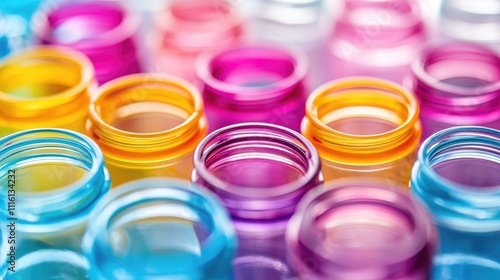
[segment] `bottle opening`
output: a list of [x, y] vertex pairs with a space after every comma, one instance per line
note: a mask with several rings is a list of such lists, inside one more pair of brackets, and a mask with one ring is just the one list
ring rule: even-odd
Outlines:
[[213, 58], [209, 66], [212, 77], [221, 82], [239, 87], [248, 88], [270, 87], [278, 83], [284, 79], [291, 76], [294, 71], [296, 66], [293, 58], [285, 53], [274, 49], [256, 48], [243, 48], [228, 51]]
[[184, 181], [152, 178], [130, 182], [112, 190], [111, 195], [100, 203], [96, 210], [94, 222], [90, 223], [82, 246], [84, 252], [90, 261], [92, 268], [106, 279], [118, 273], [132, 277], [154, 277], [197, 275], [202, 278], [211, 274], [205, 274], [213, 269], [209, 264], [216, 264], [220, 267], [228, 266], [234, 252], [234, 232], [226, 212], [211, 195]]
[[440, 48], [436, 48], [433, 52], [426, 55], [420, 63], [424, 71], [429, 77], [435, 81], [456, 87], [464, 90], [468, 90], [488, 86], [500, 80], [500, 57], [496, 57], [492, 51], [478, 47], [463, 45], [465, 46], [456, 45], [458, 46], [447, 46]]
[[215, 191], [234, 216], [251, 219], [260, 218], [266, 219], [290, 215], [295, 208], [297, 202], [307, 191], [319, 184], [321, 180], [319, 157], [312, 144], [299, 134], [295, 132], [282, 127], [260, 123], [246, 123], [227, 127], [217, 130], [208, 136], [200, 143], [195, 152], [194, 159], [195, 171], [192, 178], [204, 186]]
[[[72, 220], [64, 225], [81, 223], [96, 202], [109, 188], [109, 179], [103, 163], [103, 156], [95, 143], [86, 137], [77, 133], [65, 130], [55, 129], [37, 129], [16, 133], [3, 138], [0, 142], [0, 148], [3, 152], [0, 156], [0, 165], [5, 167], [1, 170], [0, 183], [6, 186], [13, 185], [18, 195], [16, 200], [20, 206], [16, 213], [19, 220], [38, 228], [37, 232], [44, 231], [52, 232], [58, 230], [53, 224], [62, 220]], [[78, 219], [74, 218], [75, 213], [79, 214]], [[25, 227], [28, 232], [32, 227]]]
[[114, 5], [98, 3], [85, 4], [81, 4], [66, 5], [50, 13], [47, 18], [49, 27], [46, 31], [45, 37], [49, 39], [51, 43], [67, 45], [75, 44], [91, 40], [95, 40], [101, 36], [117, 28], [123, 24], [125, 20], [125, 16], [123, 11]]
[[100, 93], [91, 101], [91, 120], [94, 124], [94, 128], [100, 127], [102, 122], [109, 126], [118, 133], [126, 133], [134, 137], [141, 135], [151, 135], [159, 133], [165, 133], [192, 124], [195, 128], [199, 127], [198, 121], [201, 116], [202, 106], [198, 91], [186, 83], [176, 79], [168, 79], [164, 77], [149, 77], [139, 74], [130, 76], [115, 81], [102, 88]]
[[302, 200], [288, 225], [286, 239], [292, 262], [301, 276], [319, 276], [334, 279], [365, 279], [422, 278], [428, 272], [435, 239], [432, 221], [424, 208], [399, 186], [372, 184], [367, 181], [347, 180], [339, 180], [311, 192]]
[[[253, 188], [270, 189], [276, 188], [302, 180], [307, 173], [310, 166], [309, 160], [310, 154], [306, 151], [304, 146], [299, 143], [287, 140], [281, 141], [271, 135], [254, 135], [248, 134], [227, 142], [218, 142], [221, 144], [210, 147], [211, 151], [205, 151], [204, 160], [205, 168], [208, 170], [209, 174], [228, 184], [244, 188], [255, 189]], [[227, 135], [228, 140], [233, 137]], [[240, 133], [245, 133], [243, 128]], [[220, 141], [221, 137], [217, 137]]]
[[500, 187], [500, 151], [500, 139], [498, 131], [471, 127], [465, 127], [461, 129], [450, 130], [447, 134], [438, 134], [422, 146], [427, 157], [425, 160], [431, 170], [444, 178], [460, 185], [475, 189], [492, 188], [496, 188]]
[[327, 83], [315, 91], [308, 99], [306, 106], [307, 123], [303, 123], [302, 132], [310, 139], [321, 139], [321, 144], [330, 149], [351, 153], [372, 148], [370, 152], [394, 149], [410, 140], [415, 146], [420, 136], [420, 126], [418, 121], [419, 113], [419, 107], [415, 98], [410, 92], [397, 85], [381, 80], [358, 77], [344, 79]]
[[93, 172], [95, 155], [87, 146], [77, 143], [77, 139], [62, 133], [55, 133], [40, 131], [38, 132], [20, 134], [9, 142], [3, 145], [2, 149], [7, 150], [3, 153], [2, 162], [6, 162], [8, 170], [15, 170], [15, 180], [16, 190], [21, 193], [38, 193], [67, 188]]
[[60, 94], [80, 84], [87, 76], [85, 66], [75, 60], [64, 57], [64, 52], [58, 56], [55, 52], [41, 48], [38, 53], [35, 51], [22, 54], [4, 62], [0, 69], [0, 91], [11, 96], [29, 99], [41, 98]]

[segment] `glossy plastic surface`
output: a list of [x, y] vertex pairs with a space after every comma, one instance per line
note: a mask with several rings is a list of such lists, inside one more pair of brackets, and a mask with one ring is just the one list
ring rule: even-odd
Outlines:
[[146, 177], [165, 176], [185, 179], [189, 179], [192, 168], [192, 155], [196, 146], [206, 134], [207, 126], [200, 94], [194, 86], [183, 80], [168, 76], [148, 74], [136, 74], [117, 79], [100, 87], [90, 102], [89, 119], [87, 123], [87, 133], [102, 149], [115, 186], [125, 182]]
[[500, 54], [491, 49], [477, 44], [455, 43], [428, 46], [412, 64], [412, 73], [405, 82], [405, 86], [413, 91], [417, 97], [421, 106], [421, 117], [423, 133], [422, 138], [424, 140], [431, 135], [443, 129], [454, 126], [477, 125], [500, 129]]
[[185, 181], [162, 178], [150, 178], [130, 182], [113, 189], [108, 197], [99, 204], [93, 213], [82, 246], [84, 253], [91, 265], [91, 279], [113, 280], [130, 279], [188, 279], [192, 280], [213, 279], [233, 279], [231, 264], [236, 246], [235, 234], [227, 213], [215, 196]]
[[315, 280], [346, 279], [381, 280], [401, 280], [405, 279], [422, 280], [430, 279], [431, 259], [436, 242], [435, 229], [425, 207], [411, 198], [409, 192], [400, 186], [364, 181], [340, 180], [328, 183], [310, 192], [300, 203], [295, 214], [290, 221], [287, 228], [286, 237], [289, 258], [300, 279]]
[[209, 135], [199, 144], [194, 157], [195, 167], [192, 178], [193, 181], [213, 191], [221, 199], [223, 204], [229, 211], [238, 234], [239, 244], [237, 256], [233, 263], [236, 279], [287, 279], [293, 275], [286, 258], [284, 236], [286, 224], [293, 213], [298, 202], [305, 193], [323, 181], [321, 171], [319, 157], [311, 143], [298, 133], [282, 127], [260, 123], [246, 123], [222, 128]]
[[43, 44], [60, 45], [78, 50], [87, 55], [93, 63], [96, 70], [97, 81], [101, 84], [111, 80], [128, 74], [139, 73], [141, 70], [133, 37], [139, 26], [138, 18], [129, 13], [119, 5], [108, 1], [79, 1], [65, 3], [38, 15], [33, 26], [35, 34]]
[[308, 67], [307, 57], [300, 51], [295, 51], [280, 46], [260, 45], [243, 45], [236, 47], [232, 47], [204, 55], [197, 61], [197, 73], [200, 80], [210, 129], [212, 131], [228, 125], [246, 122], [261, 122], [270, 123], [287, 127], [299, 131], [300, 121], [304, 115], [304, 105], [307, 94], [304, 81]]
[[87, 108], [89, 103], [90, 95], [95, 89], [94, 71], [91, 62], [81, 53], [67, 49], [55, 47], [36, 47], [11, 56], [0, 63], [0, 137], [19, 131], [36, 128], [54, 127], [68, 129], [80, 132], [84, 132], [84, 124], [87, 117]]
[[241, 40], [243, 32], [243, 19], [230, 1], [218, 0], [205, 1], [201, 0], [174, 0], [167, 6], [165, 10], [157, 13], [155, 17], [155, 29], [150, 38], [154, 55], [151, 57], [150, 68], [157, 72], [161, 72], [177, 76], [190, 81], [196, 81], [195, 62], [200, 53], [215, 49], [223, 48]]
[[441, 242], [434, 260], [434, 279], [451, 280], [480, 279], [491, 280], [500, 278], [500, 246], [498, 242], [500, 235], [500, 176], [500, 131], [482, 127], [465, 126], [449, 128], [435, 134], [426, 140], [420, 148], [418, 162], [413, 168], [411, 186], [414, 194], [427, 204], [433, 215], [438, 228]]
[[373, 177], [399, 183], [407, 186], [410, 178], [410, 170], [415, 160], [421, 133], [421, 128], [419, 120], [419, 106], [413, 94], [400, 86], [384, 80], [361, 77], [352, 77], [333, 81], [322, 86], [309, 96], [306, 106], [306, 116], [302, 123], [302, 133], [315, 145], [322, 159], [323, 172], [325, 176], [325, 181], [341, 178], [354, 177]]
[[[1, 209], [0, 216], [4, 229], [9, 229], [9, 236], [14, 231], [15, 239], [6, 239], [2, 241], [10, 240], [8, 251], [15, 251], [15, 264], [2, 263], [16, 271], [8, 270], [4, 279], [62, 279], [67, 276], [88, 277], [88, 266], [83, 258], [79, 255], [81, 239], [91, 210], [110, 188], [110, 179], [101, 152], [95, 143], [83, 135], [68, 130], [54, 129], [38, 129], [16, 133], [0, 139], [0, 182], [3, 190], [0, 200], [6, 207]], [[38, 274], [43, 270], [43, 275]]]

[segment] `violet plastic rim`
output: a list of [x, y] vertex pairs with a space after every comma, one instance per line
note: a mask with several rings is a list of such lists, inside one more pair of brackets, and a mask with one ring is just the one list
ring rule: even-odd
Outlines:
[[[200, 177], [209, 184], [226, 192], [240, 196], [245, 196], [249, 198], [270, 198], [277, 197], [297, 191], [305, 185], [313, 181], [320, 172], [316, 167], [320, 166], [320, 161], [318, 153], [312, 144], [307, 139], [297, 132], [281, 126], [271, 124], [270, 123], [246, 123], [231, 125], [217, 130], [211, 133], [200, 142], [193, 155], [194, 161], [194, 168], [196, 175]], [[224, 181], [211, 174], [205, 166], [205, 160], [207, 156], [205, 153], [205, 149], [209, 148], [208, 144], [219, 135], [228, 134], [239, 130], [248, 130], [247, 134], [255, 130], [256, 134], [260, 130], [267, 130], [265, 136], [272, 137], [277, 135], [270, 134], [274, 130], [280, 133], [285, 134], [305, 147], [308, 153], [308, 163], [309, 167], [306, 173], [301, 179], [276, 187], [271, 190], [262, 191], [262, 188], [248, 187], [244, 187], [231, 184]]]

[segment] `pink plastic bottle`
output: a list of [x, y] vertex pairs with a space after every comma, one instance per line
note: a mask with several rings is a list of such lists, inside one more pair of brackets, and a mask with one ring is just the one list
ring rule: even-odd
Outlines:
[[419, 50], [426, 37], [425, 30], [417, 0], [382, 0], [378, 1], [362, 0], [344, 0], [343, 5], [338, 13], [338, 18], [334, 26], [330, 41], [329, 77], [332, 79], [350, 76], [368, 76], [381, 78], [401, 83], [404, 76], [409, 69], [409, 65]]

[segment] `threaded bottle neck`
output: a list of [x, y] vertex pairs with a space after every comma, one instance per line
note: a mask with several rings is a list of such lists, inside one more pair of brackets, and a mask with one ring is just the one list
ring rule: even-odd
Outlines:
[[319, 88], [309, 96], [306, 106], [306, 117], [302, 124], [302, 133], [311, 140], [323, 158], [342, 163], [373, 164], [387, 162], [404, 157], [413, 152], [417, 148], [421, 133], [419, 119], [419, 106], [412, 93], [397, 85], [383, 80], [361, 77], [338, 80], [328, 83]]
[[[110, 180], [108, 173], [104, 165], [102, 153], [92, 140], [78, 133], [60, 129], [37, 129], [16, 133], [0, 139], [0, 171], [2, 185], [9, 186], [9, 190], [2, 198], [7, 206], [8, 200], [8, 194], [13, 189], [16, 195], [15, 217], [23, 224], [22, 231], [36, 233], [48, 233], [78, 225], [86, 221], [90, 212], [99, 199], [109, 190]], [[11, 217], [6, 208], [2, 212], [3, 216]]]
[[411, 88], [419, 99], [423, 107], [451, 115], [455, 114], [462, 116], [491, 115], [487, 118], [500, 118], [500, 113], [497, 109], [500, 105], [500, 55], [494, 51], [479, 45], [459, 43], [430, 46], [422, 51], [419, 59], [413, 62], [411, 78], [406, 80], [407, 87]]
[[402, 187], [383, 185], [377, 182], [345, 180], [331, 182], [323, 188], [318, 188], [308, 194], [299, 205], [297, 211], [288, 224], [286, 239], [292, 265], [301, 278], [308, 279], [423, 279], [428, 278], [436, 239], [434, 226], [430, 217], [423, 206], [412, 199]]
[[32, 120], [49, 115], [54, 115], [57, 119], [73, 112], [82, 106], [88, 103], [90, 93], [95, 89], [94, 71], [91, 63], [83, 54], [67, 49], [55, 47], [37, 47], [10, 57], [0, 63], [0, 105], [3, 109], [0, 114], [7, 118]]
[[91, 265], [91, 274], [98, 278], [115, 279], [118, 272], [123, 277], [141, 278], [160, 277], [174, 277], [194, 279], [226, 279], [227, 275], [231, 275], [231, 263], [236, 245], [235, 234], [226, 211], [212, 195], [185, 181], [156, 178], [151, 178], [130, 182], [113, 189], [108, 197], [102, 200], [94, 211], [82, 244], [83, 251]]
[[500, 169], [500, 131], [483, 127], [465, 126], [451, 128], [440, 131], [429, 138], [423, 143], [420, 149], [417, 162], [412, 171], [412, 189], [429, 207], [434, 214], [438, 223], [462, 230], [471, 231], [500, 231], [500, 180], [498, 176]]
[[[151, 157], [164, 159], [169, 156], [175, 158], [177, 154], [184, 154], [188, 151], [193, 151], [197, 144], [206, 134], [207, 126], [203, 111], [203, 106], [200, 94], [195, 87], [183, 80], [169, 76], [145, 74], [136, 74], [117, 79], [101, 87], [91, 100], [87, 131], [105, 152], [107, 157], [116, 158], [122, 157], [132, 159], [150, 161]], [[137, 158], [139, 154], [147, 158]]]
[[312, 144], [299, 134], [283, 127], [260, 123], [245, 123], [222, 128], [212, 133], [201, 142], [195, 151], [194, 162], [193, 180], [203, 186], [211, 190], [219, 196], [235, 220], [277, 220], [288, 219], [294, 211], [296, 205], [303, 195], [312, 188], [322, 182], [321, 168], [318, 155]]

